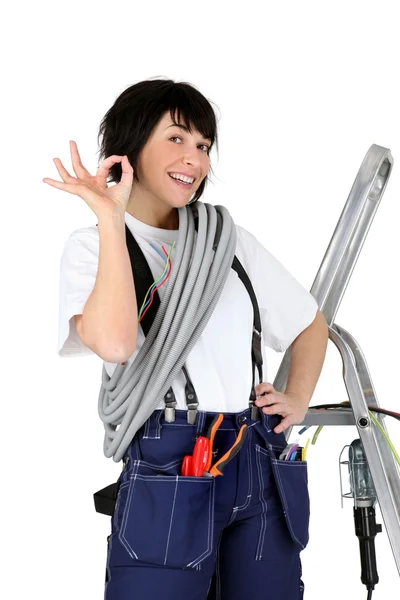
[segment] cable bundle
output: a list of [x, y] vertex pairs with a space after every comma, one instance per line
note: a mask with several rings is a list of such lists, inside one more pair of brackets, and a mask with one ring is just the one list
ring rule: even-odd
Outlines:
[[[376, 418], [372, 412], [388, 415], [400, 421], [400, 413], [371, 405], [367, 407], [368, 409], [368, 413], [371, 419], [379, 429], [385, 440], [392, 452], [400, 467], [400, 457], [393, 444], [378, 420]], [[349, 401], [345, 401], [340, 404], [334, 403], [311, 406], [308, 408], [315, 410], [320, 409], [339, 410], [352, 411], [352, 409]], [[324, 425], [317, 426], [317, 428], [312, 439], [312, 445], [316, 443], [318, 436]], [[312, 426], [306, 426], [298, 432], [299, 437], [302, 434]]]
[[[159, 404], [184, 364], [188, 355], [203, 331], [219, 299], [230, 271], [236, 248], [236, 230], [233, 220], [225, 207], [196, 202], [179, 209], [179, 228], [174, 271], [170, 271], [164, 294], [152, 326], [140, 350], [129, 368], [125, 370], [125, 363], [119, 364], [110, 378], [104, 365], [98, 403], [98, 413], [104, 424], [105, 434], [103, 449], [104, 455], [118, 462], [122, 459], [133, 437]], [[198, 214], [198, 230], [195, 236], [194, 214]], [[143, 318], [145, 305], [141, 309]]]

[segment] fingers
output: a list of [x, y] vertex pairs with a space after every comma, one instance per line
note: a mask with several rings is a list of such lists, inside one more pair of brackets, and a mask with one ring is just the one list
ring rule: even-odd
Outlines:
[[52, 186], [57, 188], [77, 195], [77, 188], [81, 186], [77, 186], [77, 179], [70, 175], [68, 171], [63, 166], [60, 159], [54, 158], [53, 160], [58, 171], [64, 183], [54, 180], [50, 178], [44, 178], [42, 181]]
[[276, 433], [281, 433], [287, 429], [289, 427], [293, 425], [292, 421], [289, 415], [283, 419], [282, 420], [277, 427], [272, 430]]
[[[54, 187], [73, 193], [72, 188], [78, 183], [77, 179], [70, 174], [63, 165], [59, 158], [54, 158], [53, 161], [61, 178], [65, 184], [69, 184], [69, 188], [59, 182], [50, 178], [44, 178], [43, 181]], [[74, 141], [70, 141], [70, 147], [73, 166], [75, 174], [80, 178], [86, 175], [91, 175], [83, 166], [81, 162], [76, 143]]]
[[133, 175], [133, 171], [134, 171], [128, 160], [126, 156], [124, 156], [123, 155], [121, 164], [122, 170], [122, 174], [121, 179], [119, 183], [119, 185], [130, 187], [132, 186]]
[[[123, 163], [121, 165], [124, 171], [124, 156], [115, 155], [111, 155], [104, 160], [100, 165], [97, 172], [97, 176], [102, 177], [106, 179], [109, 171], [112, 166], [119, 162]], [[125, 171], [127, 174], [127, 168], [126, 166]], [[129, 163], [126, 158], [127, 163]]]
[[58, 189], [60, 189], [79, 196], [80, 195], [79, 191], [82, 187], [78, 184], [63, 183], [49, 178], [44, 178], [42, 181]]
[[256, 396], [260, 396], [263, 394], [272, 393], [270, 392], [275, 392], [275, 388], [274, 387], [271, 383], [267, 382], [260, 382], [256, 387], [255, 385]]
[[88, 176], [91, 177], [91, 175], [87, 169], [83, 165], [79, 153], [76, 142], [70, 139], [70, 146], [71, 158], [73, 166], [74, 171], [78, 178], [83, 179]]
[[283, 412], [287, 412], [287, 406], [282, 404], [278, 402], [273, 404], [267, 405], [263, 405], [262, 410], [265, 414], [269, 414], [271, 415], [276, 414], [280, 414]]
[[56, 158], [53, 159], [53, 160], [58, 171], [60, 175], [64, 182], [69, 183], [76, 181], [76, 177], [75, 179], [65, 168], [62, 163], [60, 159]]
[[[70, 150], [73, 169], [78, 178], [73, 177], [67, 170], [62, 163], [60, 159], [54, 157], [53, 161], [61, 178], [63, 183], [50, 178], [44, 178], [42, 181], [54, 187], [76, 195], [81, 195], [80, 191], [85, 187], [85, 183], [90, 183], [87, 178], [92, 178], [91, 174], [83, 165], [79, 153], [76, 142], [70, 139]], [[121, 179], [118, 185], [128, 188], [132, 188], [133, 174], [134, 170], [130, 164], [127, 156], [112, 155], [106, 158], [99, 166], [96, 176], [106, 180], [110, 169], [113, 164], [121, 162], [122, 174]]]

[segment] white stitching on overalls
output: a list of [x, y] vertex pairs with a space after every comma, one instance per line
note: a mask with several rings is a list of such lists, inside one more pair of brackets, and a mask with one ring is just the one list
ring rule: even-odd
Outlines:
[[[138, 561], [138, 557], [128, 543], [124, 536], [129, 508], [135, 482], [136, 482], [137, 472], [136, 472], [139, 466], [139, 460], [135, 460], [133, 467], [133, 472], [130, 479], [130, 483], [127, 500], [125, 506], [120, 529], [118, 533], [118, 536], [122, 545], [124, 546], [131, 558], [136, 558]], [[134, 555], [133, 557], [132, 552]]]
[[[208, 546], [206, 550], [197, 558], [187, 564], [187, 567], [191, 566], [193, 567], [202, 561], [210, 555], [212, 551], [212, 543], [214, 528], [214, 515], [215, 493], [215, 477], [211, 481], [207, 478], [203, 481], [210, 482], [212, 489], [210, 496], [209, 505], [209, 516], [208, 539]], [[185, 482], [185, 479], [181, 480]]]
[[270, 416], [265, 414], [266, 413], [262, 413], [263, 417], [264, 424], [267, 431], [267, 432], [271, 432], [272, 428], [270, 426], [271, 423]]
[[[274, 471], [277, 475], [278, 485], [282, 493], [281, 499], [283, 503], [285, 511], [285, 517], [290, 531], [294, 540], [299, 544], [302, 549], [306, 548], [300, 541], [295, 534], [291, 523], [288, 509], [288, 505], [286, 497], [279, 470], [277, 466], [277, 460], [273, 456], [272, 449], [271, 445], [271, 460], [273, 467]], [[291, 464], [285, 464], [282, 460], [282, 466], [288, 466], [291, 468], [298, 466], [304, 466], [304, 463], [300, 463], [296, 464], [296, 461], [291, 461], [290, 460]]]
[[108, 581], [106, 582], [105, 583], [104, 594], [104, 598], [106, 598], [107, 590], [109, 584], [111, 580], [111, 575], [110, 562], [111, 556], [112, 534], [111, 534], [108, 541], [107, 548], [107, 558], [106, 569], [108, 577]]
[[149, 435], [150, 425], [150, 420], [152, 419], [147, 419], [145, 423], [145, 428], [143, 436], [143, 439], [148, 439]]
[[215, 571], [216, 573], [216, 600], [221, 600], [221, 585], [220, 570], [219, 565], [220, 567], [220, 553], [219, 555], [221, 542], [224, 531], [223, 529], [220, 536], [217, 550], [216, 567]]
[[261, 461], [260, 454], [261, 447], [257, 445], [255, 446], [256, 452], [256, 458], [257, 466], [259, 477], [259, 496], [260, 502], [263, 507], [261, 515], [261, 526], [258, 544], [256, 554], [256, 560], [261, 560], [264, 544], [265, 536], [267, 525], [267, 515], [268, 505], [266, 500], [263, 496], [263, 492], [265, 483], [263, 478]]
[[[127, 517], [133, 493], [133, 489], [137, 480], [148, 481], [166, 481], [171, 482], [171, 476], [163, 476], [157, 475], [151, 476], [138, 474], [134, 469], [138, 470], [141, 460], [134, 460], [133, 471], [130, 480], [130, 486], [122, 521], [118, 537], [130, 556], [139, 560], [138, 556], [133, 549], [124, 535], [126, 530], [127, 522]], [[189, 563], [187, 566], [196, 567], [198, 563], [206, 558], [211, 554], [212, 550], [211, 540], [213, 535], [214, 522], [213, 513], [215, 490], [215, 479], [211, 480], [207, 478], [199, 478], [195, 477], [196, 485], [203, 484], [212, 486], [212, 494], [210, 492], [208, 523], [207, 549], [198, 557]], [[167, 544], [167, 549], [171, 530], [172, 519], [174, 513], [175, 501], [178, 487], [178, 483], [193, 483], [193, 477], [185, 477], [179, 480], [179, 476], [174, 477], [176, 482], [173, 505], [170, 522], [170, 527]]]
[[253, 426], [248, 426], [249, 431], [248, 434], [248, 455], [247, 457], [248, 463], [249, 483], [248, 492], [245, 503], [241, 506], [234, 507], [235, 515], [236, 517], [236, 512], [243, 510], [248, 507], [250, 503], [252, 495], [252, 490], [253, 482], [252, 473], [251, 452], [251, 448], [252, 430], [249, 428]]
[[183, 462], [179, 459], [171, 462], [164, 465], [154, 464], [141, 459], [138, 459], [134, 462], [137, 462], [139, 467], [139, 465], [143, 465], [148, 466], [155, 469], [163, 470], [167, 470], [172, 468]]
[[178, 486], [179, 480], [178, 481], [178, 476], [176, 476], [176, 483], [172, 508], [170, 522], [168, 535], [165, 554], [164, 565], [166, 564], [168, 549], [169, 544], [173, 518], [174, 514], [175, 504]]
[[232, 522], [233, 522], [236, 517], [237, 513], [237, 507], [234, 507], [232, 511], [232, 513], [230, 519], [227, 524], [228, 527]]
[[[221, 426], [218, 429], [218, 431], [233, 431], [237, 432], [237, 428], [225, 428]], [[247, 426], [248, 430], [256, 425], [256, 422], [253, 423]]]
[[145, 423], [145, 428], [143, 436], [143, 439], [160, 439], [161, 435], [161, 426], [160, 422], [163, 411], [161, 411], [156, 415], [155, 422], [155, 429], [156, 431], [154, 436], [152, 437], [149, 435], [150, 431], [150, 425], [152, 420], [150, 417]]
[[161, 435], [161, 426], [160, 422], [163, 411], [160, 411], [158, 415], [157, 414], [156, 425], [156, 435], [154, 439], [160, 439]]
[[115, 523], [117, 526], [117, 519], [120, 503], [122, 490], [128, 486], [129, 486], [129, 480], [120, 484], [118, 491], [117, 498], [114, 510], [114, 514], [112, 518], [113, 519], [115, 519]]

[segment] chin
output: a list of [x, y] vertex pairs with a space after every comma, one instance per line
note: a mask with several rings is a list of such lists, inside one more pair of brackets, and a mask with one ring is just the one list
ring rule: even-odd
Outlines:
[[171, 207], [176, 208], [180, 208], [185, 206], [189, 203], [192, 198], [192, 196], [184, 198], [183, 196], [181, 197], [174, 198], [168, 202]]

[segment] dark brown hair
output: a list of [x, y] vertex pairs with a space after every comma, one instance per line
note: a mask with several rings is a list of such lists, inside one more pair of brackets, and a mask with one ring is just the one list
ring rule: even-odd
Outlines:
[[[210, 102], [193, 86], [184, 82], [175, 82], [169, 79], [149, 79], [135, 84], [129, 87], [120, 94], [113, 105], [104, 116], [99, 127], [98, 141], [102, 137], [99, 162], [111, 155], [126, 155], [134, 170], [134, 179], [139, 182], [136, 166], [139, 155], [150, 136], [153, 130], [168, 109], [172, 120], [175, 124], [181, 124], [181, 114], [184, 122], [190, 133], [193, 126], [204, 137], [210, 139], [210, 148], [208, 155], [215, 144], [218, 150], [217, 124], [216, 115]], [[111, 167], [108, 178], [109, 182], [119, 183], [122, 173], [121, 165], [117, 163]], [[204, 191], [208, 176], [202, 182], [191, 201], [194, 202], [200, 198]], [[175, 121], [176, 112], [179, 120]]]

